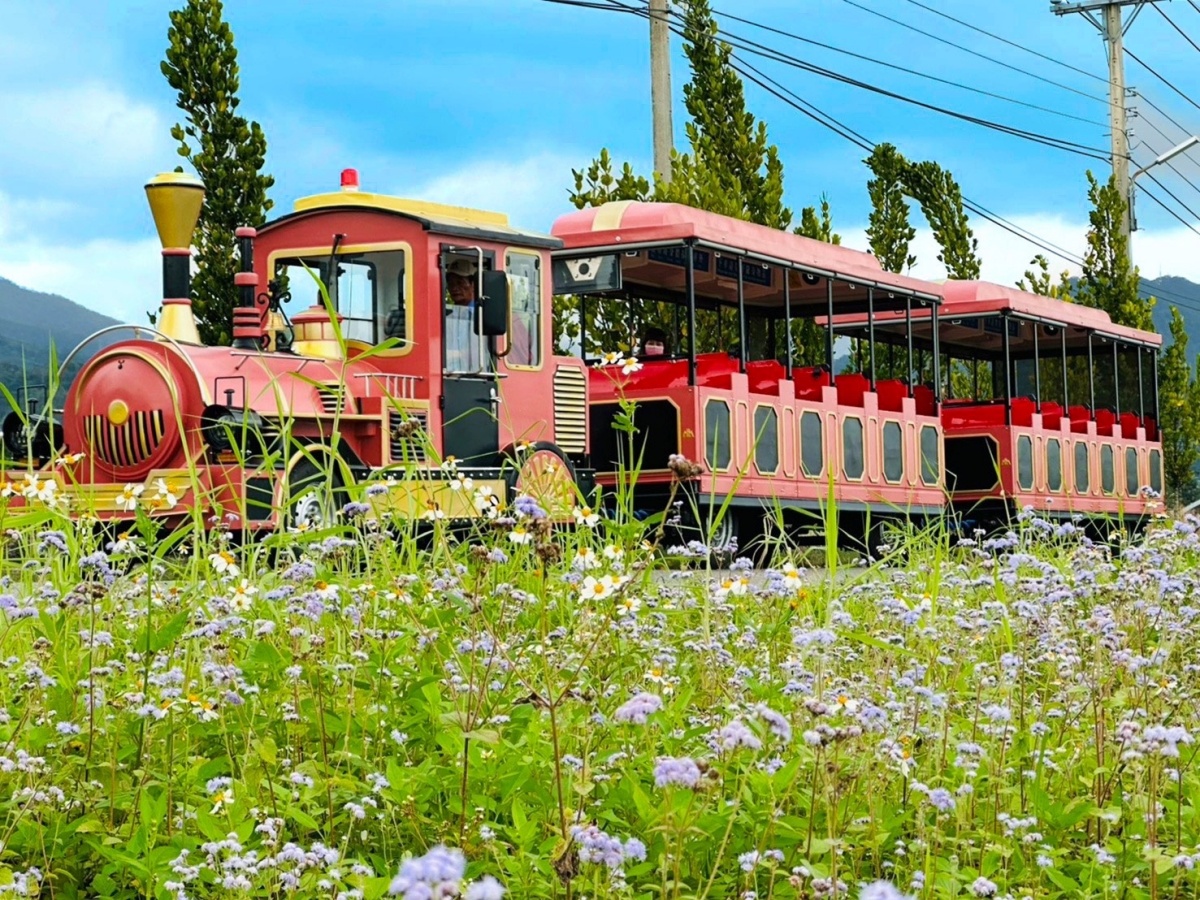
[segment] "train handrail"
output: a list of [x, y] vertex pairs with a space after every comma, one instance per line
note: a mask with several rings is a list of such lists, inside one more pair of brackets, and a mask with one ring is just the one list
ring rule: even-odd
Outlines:
[[130, 328], [134, 333], [134, 339], [140, 339], [139, 332], [145, 332], [166, 343], [170, 344], [192, 372], [197, 384], [203, 386], [203, 382], [200, 374], [194, 363], [176, 340], [158, 330], [152, 326], [122, 323], [105, 327], [87, 336], [71, 351], [60, 365], [57, 376], [58, 384], [62, 385], [65, 372], [68, 366], [84, 347], [99, 337], [105, 334]]

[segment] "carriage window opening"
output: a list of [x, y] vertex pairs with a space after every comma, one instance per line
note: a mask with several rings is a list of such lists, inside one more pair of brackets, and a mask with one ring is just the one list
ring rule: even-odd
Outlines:
[[1086, 443], [1082, 441], [1075, 442], [1074, 453], [1075, 483], [1076, 492], [1083, 494], [1089, 493], [1090, 488], [1090, 458], [1089, 449]]
[[1106, 494], [1112, 494], [1115, 490], [1115, 481], [1114, 450], [1112, 445], [1106, 444], [1101, 446], [1101, 483], [1102, 491]]
[[1062, 490], [1062, 453], [1061, 444], [1058, 439], [1052, 439], [1047, 442], [1046, 448], [1047, 464], [1047, 489], [1056, 492]]
[[1017, 449], [1017, 485], [1019, 490], [1026, 491], [1034, 490], [1034, 471], [1032, 438], [1028, 435], [1019, 435]]
[[1149, 454], [1149, 465], [1150, 487], [1152, 490], [1161, 495], [1163, 489], [1161, 452], [1156, 449], [1152, 449]]
[[843, 421], [843, 467], [845, 476], [849, 479], [861, 479], [865, 469], [862, 420], [856, 417], [848, 416]]
[[778, 417], [774, 408], [766, 406], [757, 406], [754, 413], [755, 464], [761, 474], [774, 474], [779, 468], [779, 450]]
[[705, 460], [712, 469], [721, 470], [728, 468], [731, 462], [731, 418], [729, 406], [721, 400], [708, 400], [705, 409]]
[[542, 307], [539, 258], [528, 254], [510, 252], [506, 257], [506, 268], [511, 288], [511, 298], [510, 327], [508, 337], [510, 351], [506, 359], [508, 365], [525, 366], [537, 366], [541, 363], [540, 342]]
[[1126, 486], [1126, 493], [1131, 497], [1136, 496], [1140, 488], [1138, 467], [1138, 458], [1136, 448], [1127, 448], [1125, 452]]
[[823, 433], [821, 417], [817, 412], [807, 411], [801, 414], [800, 421], [801, 460], [804, 474], [809, 477], [819, 477], [823, 468]]
[[939, 452], [940, 442], [940, 433], [936, 427], [926, 425], [922, 426], [920, 436], [921, 476], [922, 482], [926, 485], [938, 485], [941, 480], [941, 462]]
[[883, 427], [883, 461], [884, 477], [888, 482], [897, 483], [903, 479], [904, 471], [904, 459], [901, 424], [897, 421], [886, 421]]

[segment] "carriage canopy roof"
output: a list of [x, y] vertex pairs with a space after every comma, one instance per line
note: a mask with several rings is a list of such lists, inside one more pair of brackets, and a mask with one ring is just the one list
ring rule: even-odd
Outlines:
[[[967, 358], [1000, 358], [1003, 353], [1004, 329], [1008, 329], [1010, 353], [1016, 358], [1033, 356], [1036, 338], [1041, 354], [1055, 353], [1061, 346], [1064, 329], [1068, 353], [1086, 353], [1089, 336], [1156, 348], [1162, 345], [1162, 337], [1156, 333], [1118, 325], [1102, 310], [983, 281], [946, 281], [940, 285], [944, 301], [939, 310], [939, 342], [942, 350]], [[895, 342], [902, 340], [905, 334], [904, 315], [888, 312], [875, 316], [875, 338], [880, 341]], [[834, 328], [841, 334], [865, 339], [869, 334], [867, 318], [861, 315], [837, 315]], [[930, 311], [913, 309], [913, 335], [918, 344], [927, 348], [931, 346], [932, 326]]]
[[564, 215], [553, 224], [552, 233], [563, 241], [564, 249], [555, 254], [559, 258], [583, 257], [595, 252], [619, 252], [624, 292], [646, 296], [646, 290], [660, 289], [677, 295], [685, 289], [687, 244], [693, 245], [695, 285], [698, 305], [737, 304], [738, 258], [742, 260], [744, 298], [747, 306], [769, 316], [784, 314], [783, 272], [787, 272], [791, 309], [795, 316], [816, 316], [828, 309], [828, 284], [832, 282], [836, 309], [847, 313], [868, 310], [868, 288], [874, 293], [871, 305], [876, 310], [903, 309], [907, 298], [926, 304], [941, 302], [941, 290], [936, 284], [884, 271], [871, 254], [678, 204], [630, 201], [618, 201]]

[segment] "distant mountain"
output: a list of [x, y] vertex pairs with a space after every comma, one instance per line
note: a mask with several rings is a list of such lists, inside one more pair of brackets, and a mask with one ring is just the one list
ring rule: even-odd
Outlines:
[[1153, 319], [1157, 330], [1163, 335], [1169, 345], [1170, 306], [1178, 307], [1183, 317], [1189, 338], [1189, 350], [1193, 356], [1200, 351], [1200, 285], [1180, 277], [1164, 276], [1156, 279], [1141, 279], [1142, 294], [1155, 296], [1157, 300], [1153, 313]]
[[[103, 328], [120, 323], [113, 319], [95, 312], [61, 296], [29, 290], [0, 277], [0, 382], [21, 402], [24, 385], [46, 385], [48, 378], [51, 345], [59, 363], [87, 336]], [[0, 412], [7, 413], [8, 404], [0, 394]], [[44, 389], [30, 393], [34, 398], [44, 398]], [[65, 385], [58, 396], [60, 404], [65, 393]]]

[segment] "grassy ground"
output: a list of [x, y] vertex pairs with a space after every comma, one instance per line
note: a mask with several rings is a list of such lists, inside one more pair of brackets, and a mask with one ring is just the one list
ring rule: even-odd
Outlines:
[[682, 898], [1197, 896], [1196, 748], [1200, 538], [1194, 521], [1158, 523], [1135, 545], [1095, 546], [1073, 528], [1026, 517], [1011, 534], [981, 543], [910, 535], [896, 564], [841, 576], [797, 570], [783, 547], [765, 573], [751, 578], [740, 562], [727, 572], [656, 578], [663, 557], [638, 527], [598, 520], [569, 533], [550, 530], [531, 501], [456, 541], [438, 525], [429, 547], [381, 533], [351, 504], [345, 526], [244, 549], [193, 534], [149, 547], [134, 537], [104, 547], [57, 515], [32, 523], [5, 514], [10, 557], [0, 595], [0, 893], [54, 897], [440, 897]]

